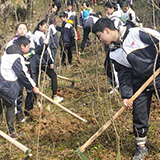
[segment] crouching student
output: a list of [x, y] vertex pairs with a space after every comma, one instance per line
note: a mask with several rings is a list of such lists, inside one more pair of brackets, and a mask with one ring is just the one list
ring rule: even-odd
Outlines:
[[[27, 72], [27, 68], [25, 65], [24, 57], [23, 55], [29, 52], [30, 40], [23, 36], [17, 39], [12, 45], [8, 47], [6, 51], [7, 53], [2, 56], [0, 60], [0, 96], [1, 100], [3, 100], [3, 105], [6, 106], [6, 119], [10, 136], [14, 138], [18, 135], [15, 132], [14, 122], [15, 116], [15, 104], [19, 94], [21, 87], [21, 86], [25, 86], [26, 88], [30, 90], [32, 89], [35, 94], [39, 94], [39, 89], [37, 88], [35, 83]], [[2, 110], [2, 102], [0, 103], [0, 107]]]
[[[113, 61], [115, 68], [118, 73], [119, 82], [120, 84], [121, 96], [123, 100], [124, 105], [128, 108], [132, 107], [132, 103], [129, 100], [133, 95], [148, 79], [153, 73], [155, 60], [156, 62], [156, 69], [160, 67], [160, 59], [159, 55], [156, 61], [157, 47], [159, 50], [159, 41], [158, 37], [160, 37], [160, 33], [152, 29], [135, 27], [133, 28], [128, 28], [125, 26], [120, 26], [118, 31], [115, 27], [114, 24], [110, 19], [106, 18], [107, 19], [103, 18], [98, 20], [94, 27], [94, 32], [96, 33], [100, 40], [107, 44], [109, 44], [113, 42], [120, 43], [120, 47], [122, 47], [110, 52], [110, 57]], [[147, 133], [149, 128], [148, 124], [151, 102], [152, 95], [155, 94], [155, 90], [153, 81], [139, 96], [133, 103], [133, 131], [135, 136], [135, 140], [137, 147], [133, 160], [142, 160], [147, 154], [148, 150], [146, 146], [147, 137]], [[160, 94], [160, 76], [159, 74], [155, 80], [156, 82], [156, 87], [158, 91], [158, 94]]]

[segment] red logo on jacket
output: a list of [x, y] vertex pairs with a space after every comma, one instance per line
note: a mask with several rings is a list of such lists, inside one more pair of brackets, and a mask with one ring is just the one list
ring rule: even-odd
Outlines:
[[131, 46], [135, 45], [134, 40], [131, 44]]

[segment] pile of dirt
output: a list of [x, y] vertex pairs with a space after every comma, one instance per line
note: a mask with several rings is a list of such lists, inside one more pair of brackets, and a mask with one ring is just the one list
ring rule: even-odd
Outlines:
[[47, 138], [47, 140], [49, 140], [53, 142], [56, 142], [64, 140], [64, 141], [69, 138], [74, 134], [80, 132], [84, 130], [84, 123], [77, 119], [70, 116], [62, 116], [64, 117], [57, 115], [55, 117], [54, 113], [50, 113], [44, 110], [43, 110], [41, 114], [39, 110], [38, 112], [37, 109], [33, 109], [30, 113], [30, 119], [27, 120], [29, 121], [33, 121], [35, 125], [30, 126], [26, 126], [24, 129], [25, 132], [33, 133], [33, 135], [37, 136], [39, 132], [39, 123], [40, 125], [40, 137], [44, 139]]

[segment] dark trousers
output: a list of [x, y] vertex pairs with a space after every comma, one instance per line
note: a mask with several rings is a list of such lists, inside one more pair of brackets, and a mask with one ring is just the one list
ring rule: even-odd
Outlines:
[[85, 46], [85, 42], [86, 44], [90, 31], [91, 31], [90, 28], [83, 28], [83, 39], [81, 45], [81, 50], [83, 53]]
[[[28, 69], [32, 78], [35, 82], [37, 85], [38, 81], [38, 75], [37, 71], [38, 73], [37, 66], [37, 61], [39, 58], [39, 56], [35, 54], [36, 55], [34, 55], [29, 59], [30, 65], [29, 63]], [[27, 88], [27, 96], [25, 100], [25, 113], [27, 114], [29, 110], [33, 109], [34, 100], [36, 96], [34, 94], [32, 91], [33, 90], [28, 90]], [[20, 92], [18, 97], [17, 100], [17, 106], [16, 104], [17, 110], [17, 114], [22, 114], [22, 110], [23, 94], [23, 88], [25, 87], [21, 86]]]
[[[136, 137], [145, 137], [147, 134], [149, 126], [148, 125], [150, 110], [152, 96], [154, 93], [154, 91], [153, 90], [149, 91], [146, 91], [146, 90], [140, 94], [135, 100], [133, 103], [133, 131]], [[160, 91], [160, 89], [157, 90]]]
[[[35, 54], [31, 60], [30, 63], [30, 73], [32, 78], [36, 83], [38, 86], [38, 81], [39, 69], [39, 65], [40, 55]], [[56, 66], [54, 63], [55, 68], [53, 69], [51, 69], [47, 66], [47, 69], [45, 69], [46, 66], [42, 66], [41, 69], [45, 72], [46, 70], [46, 74], [50, 77], [51, 81], [51, 85], [53, 96], [57, 94], [57, 79], [56, 68], [55, 70]]]
[[3, 99], [4, 100], [0, 99], [0, 109], [2, 112], [2, 108], [3, 106], [6, 107], [6, 119], [8, 127], [9, 133], [15, 132], [14, 124], [15, 116], [15, 104], [10, 104], [6, 101]]
[[59, 5], [58, 7], [57, 5], [57, 10], [55, 14], [56, 15], [58, 15], [58, 13], [61, 7], [61, 5]]
[[[53, 69], [47, 68], [46, 73], [49, 77], [51, 80], [52, 96], [53, 98], [57, 93], [57, 75], [54, 71]], [[45, 71], [45, 67], [42, 67], [42, 70]]]
[[64, 44], [63, 48], [61, 45], [62, 59], [62, 64], [66, 63], [65, 62], [66, 56], [67, 54], [68, 59], [68, 63], [71, 64], [72, 64], [72, 47], [70, 45]]
[[106, 70], [107, 76], [110, 82], [113, 87], [116, 86], [114, 75], [113, 71], [112, 70], [112, 64], [111, 60], [109, 56], [109, 51], [106, 56], [105, 63], [104, 61], [104, 66]]
[[73, 1], [76, 3], [77, 10], [79, 13], [79, 6], [77, 0], [71, 0], [70, 0], [72, 8], [74, 8], [74, 6]]

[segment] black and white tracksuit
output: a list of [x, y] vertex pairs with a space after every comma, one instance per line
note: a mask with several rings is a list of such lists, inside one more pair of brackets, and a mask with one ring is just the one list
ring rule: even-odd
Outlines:
[[[26, 54], [30, 57], [27, 61], [28, 64], [27, 65], [28, 69], [30, 73], [31, 77], [35, 82], [35, 79], [33, 67], [35, 65], [34, 62], [35, 48], [35, 44], [33, 40], [33, 35], [29, 30], [25, 36], [29, 38], [31, 43], [30, 44], [29, 52]], [[27, 95], [25, 101], [25, 112], [26, 114], [29, 110], [33, 109], [34, 98], [32, 90], [28, 90], [27, 88]], [[22, 114], [22, 110], [23, 96], [23, 85], [20, 91], [19, 95], [17, 99], [16, 108], [17, 108], [16, 113], [18, 114]], [[18, 38], [18, 35], [16, 35], [11, 41], [9, 41], [8, 45], [7, 43], [6, 50], [9, 46], [13, 45], [14, 41], [15, 43]], [[5, 50], [5, 54], [9, 54], [6, 52]]]
[[[120, 27], [119, 32], [121, 36], [122, 42], [122, 47], [110, 53], [110, 58], [114, 60], [115, 68], [118, 73], [119, 83], [120, 83], [121, 95], [123, 99], [127, 98], [131, 98], [134, 93], [140, 88], [153, 73], [155, 58], [157, 53], [156, 46], [159, 50], [159, 46], [160, 32], [147, 28], [139, 28], [137, 27], [128, 29], [125, 27]], [[152, 94], [155, 92], [153, 81], [140, 95], [133, 103], [133, 129], [136, 137], [145, 137], [148, 131], [148, 124], [150, 108]], [[159, 95], [160, 93], [160, 74], [156, 79], [156, 85]], [[157, 64], [156, 69], [160, 67], [160, 57], [158, 56]]]
[[[43, 71], [46, 71], [46, 74], [50, 77], [51, 81], [52, 95], [53, 98], [57, 93], [57, 76], [56, 71], [54, 66], [54, 69], [51, 69], [50, 66], [52, 64], [54, 64], [55, 67], [55, 62], [53, 57], [52, 54], [50, 47], [50, 42], [49, 45], [46, 45], [45, 50], [42, 61], [42, 63], [41, 67]], [[43, 45], [43, 39], [45, 38], [45, 34], [42, 32], [38, 30], [36, 31], [35, 31], [34, 35], [34, 39], [36, 46], [35, 44], [35, 48], [39, 48], [40, 49], [36, 49], [36, 53], [34, 57], [35, 58], [34, 62], [35, 60], [35, 66], [33, 67], [36, 74], [36, 83], [38, 83], [39, 66], [40, 62], [40, 58], [42, 53]], [[49, 33], [47, 37], [47, 38], [49, 42], [50, 38]]]
[[27, 72], [28, 69], [27, 68], [25, 65], [23, 54], [20, 47], [17, 44], [13, 43], [13, 45], [9, 46], [6, 50], [7, 54], [5, 54], [1, 57], [0, 62], [0, 96], [7, 107], [6, 117], [8, 126], [9, 126], [9, 130], [10, 132], [14, 131], [14, 122], [15, 108], [15, 104], [21, 88], [21, 86], [25, 86], [26, 88], [30, 90], [37, 85], [35, 83]]
[[67, 53], [68, 59], [68, 63], [71, 64], [72, 62], [72, 48], [75, 44], [75, 38], [74, 40], [75, 34], [73, 26], [73, 22], [72, 20], [68, 20], [65, 22], [63, 22], [61, 27], [57, 26], [57, 28], [56, 29], [61, 32], [61, 36], [59, 42], [60, 40], [59, 44], [60, 42], [62, 57], [62, 64], [66, 63], [65, 62], [66, 55]]
[[83, 52], [85, 47], [85, 45], [87, 41], [89, 34], [91, 31], [94, 25], [98, 20], [100, 18], [93, 16], [89, 16], [89, 18], [88, 16], [84, 22], [83, 29], [83, 39], [81, 45], [81, 52]]

